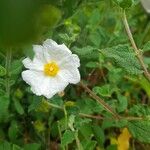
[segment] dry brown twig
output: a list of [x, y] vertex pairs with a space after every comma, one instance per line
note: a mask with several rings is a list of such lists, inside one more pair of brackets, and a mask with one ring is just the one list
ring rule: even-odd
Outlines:
[[147, 80], [150, 82], [150, 74], [147, 68], [144, 63], [143, 58], [143, 56], [141, 50], [139, 49], [138, 48], [135, 42], [130, 28], [128, 23], [125, 10], [123, 12], [123, 21], [127, 34], [132, 46], [137, 58], [138, 59], [141, 66], [143, 70], [143, 72]]

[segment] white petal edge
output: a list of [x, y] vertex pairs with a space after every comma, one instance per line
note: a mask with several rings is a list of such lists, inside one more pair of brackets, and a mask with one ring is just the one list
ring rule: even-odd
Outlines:
[[25, 67], [25, 68], [33, 70], [42, 71], [43, 71], [43, 63], [41, 63], [41, 62], [37, 60], [34, 62], [29, 58], [27, 58], [29, 57], [25, 58], [22, 62]]
[[67, 82], [74, 84], [75, 84], [79, 83], [81, 79], [80, 74], [78, 69], [74, 69], [70, 70], [64, 69], [65, 70], [61, 70], [59, 73], [59, 77], [60, 75], [61, 77], [62, 78]]
[[49, 48], [49, 52], [51, 50], [61, 51], [59, 52], [63, 51], [69, 54], [73, 54], [72, 53], [67, 47], [65, 44], [60, 44], [60, 45], [56, 43], [56, 42], [51, 39], [47, 39], [45, 42], [44, 40], [43, 47]]
[[38, 96], [41, 96], [42, 95], [49, 99], [50, 98], [52, 97], [59, 92], [63, 91], [69, 83], [59, 76], [58, 76], [54, 78], [47, 77], [41, 73], [35, 71], [27, 70], [22, 72], [22, 77], [25, 82], [31, 86], [31, 91]]

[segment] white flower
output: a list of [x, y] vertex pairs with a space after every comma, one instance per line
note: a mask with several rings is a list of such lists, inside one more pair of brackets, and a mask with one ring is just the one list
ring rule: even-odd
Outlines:
[[75, 84], [79, 82], [80, 80], [80, 74], [78, 70], [78, 68], [80, 65], [80, 61], [77, 55], [73, 54], [72, 53], [64, 44], [60, 45], [59, 45], [54, 41], [50, 39], [47, 39], [43, 44], [43, 46], [39, 45], [34, 45], [33, 48], [35, 55], [32, 61], [30, 58], [23, 59], [23, 63], [24, 65], [28, 70], [22, 72], [22, 77], [25, 82], [31, 86], [31, 89], [33, 93], [39, 96], [43, 95], [47, 98], [51, 98], [53, 96], [57, 93], [63, 91], [68, 84], [70, 83]]

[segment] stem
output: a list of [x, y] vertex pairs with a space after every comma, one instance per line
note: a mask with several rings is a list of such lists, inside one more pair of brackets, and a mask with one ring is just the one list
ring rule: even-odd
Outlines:
[[[65, 127], [67, 130], [68, 124], [67, 120], [68, 120], [67, 116], [67, 112], [65, 107], [64, 105], [63, 109], [65, 117]], [[66, 145], [66, 150], [68, 150], [68, 145]]]
[[127, 34], [133, 48], [137, 58], [138, 59], [141, 66], [144, 72], [143, 72], [145, 76], [148, 80], [150, 83], [150, 73], [148, 71], [146, 66], [145, 65], [143, 60], [143, 56], [140, 50], [140, 48], [139, 50], [135, 42], [131, 31], [128, 23], [125, 10], [123, 12], [123, 21]]
[[[102, 116], [98, 115], [93, 115], [81, 113], [79, 113], [79, 116], [82, 117], [94, 119], [100, 120], [104, 120], [106, 119]], [[119, 119], [125, 119], [130, 121], [133, 120], [144, 120], [144, 117], [140, 117], [128, 116], [127, 117], [119, 116]], [[60, 106], [52, 104], [53, 103], [48, 102], [49, 106], [53, 106], [51, 107], [59, 109], [63, 111], [64, 111], [64, 108]], [[107, 120], [113, 120], [113, 118], [109, 118], [111, 119], [107, 118]]]
[[51, 107], [59, 109], [64, 110], [64, 108], [60, 106], [53, 104], [49, 102], [47, 104]]
[[78, 137], [78, 131], [75, 131], [75, 137], [76, 143], [78, 150], [83, 150], [82, 146], [81, 145], [80, 141]]
[[11, 61], [12, 57], [11, 59], [12, 55], [11, 50], [12, 49], [7, 50], [6, 55], [6, 62], [5, 67], [7, 72], [6, 77], [6, 93], [9, 98], [10, 96], [10, 73]]
[[60, 138], [62, 149], [65, 150], [64, 146], [62, 146], [62, 136], [60, 126], [59, 120], [57, 123], [58, 127], [58, 130]]
[[109, 112], [117, 119], [118, 119], [119, 121], [120, 117], [107, 103], [99, 97], [93, 92], [81, 81], [80, 82], [81, 86], [88, 92], [90, 96], [94, 99], [101, 105]]

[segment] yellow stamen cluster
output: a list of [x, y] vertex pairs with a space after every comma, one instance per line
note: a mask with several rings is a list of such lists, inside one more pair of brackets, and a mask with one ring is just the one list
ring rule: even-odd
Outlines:
[[52, 76], [52, 77], [56, 76], [59, 70], [59, 65], [58, 67], [57, 63], [53, 62], [51, 62], [44, 65], [44, 74], [47, 76]]

